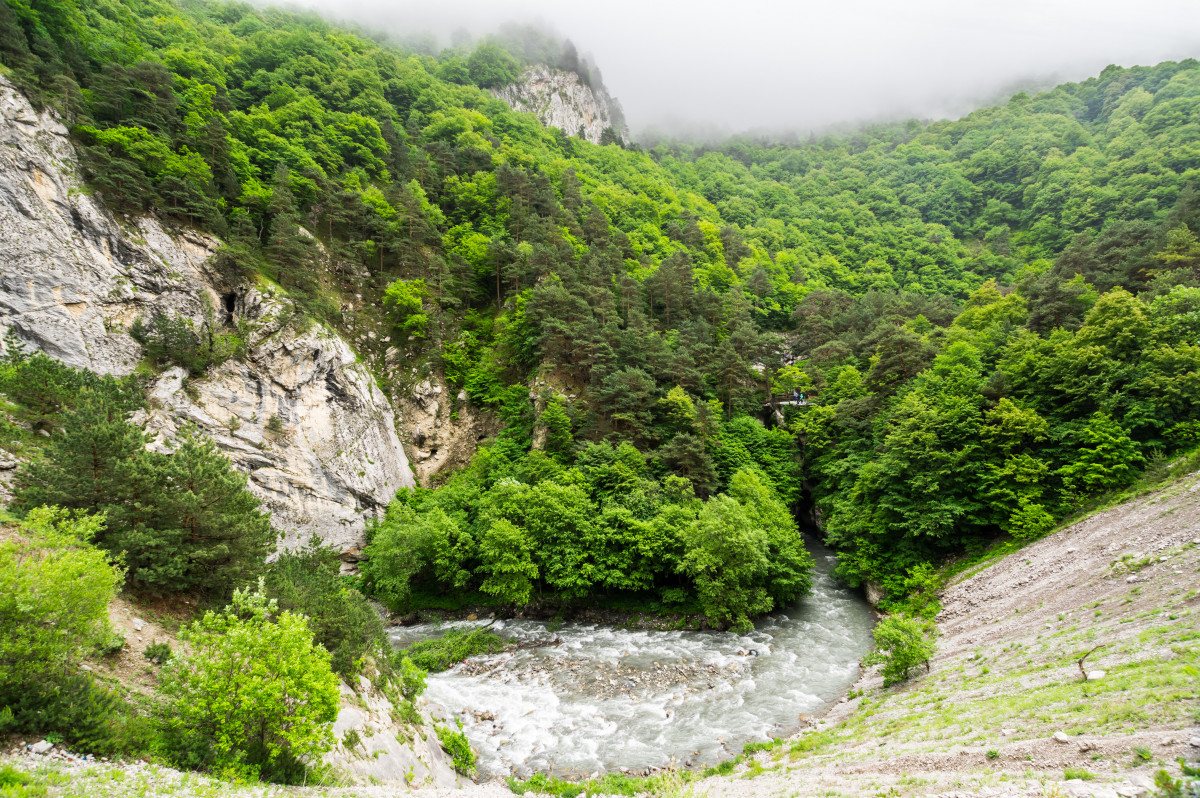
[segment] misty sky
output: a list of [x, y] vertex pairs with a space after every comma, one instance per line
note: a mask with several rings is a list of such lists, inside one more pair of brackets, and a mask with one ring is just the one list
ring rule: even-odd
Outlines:
[[645, 0], [303, 0], [301, 5], [401, 34], [431, 30], [446, 43], [456, 27], [481, 36], [505, 22], [537, 23], [550, 27], [593, 56], [611, 92], [621, 101], [634, 134], [654, 126], [685, 126], [728, 132], [767, 128], [806, 130], [873, 119], [903, 117], [954, 117], [1027, 86], [1045, 86], [1095, 75], [1108, 64], [1133, 65], [1200, 56], [1200, 9], [1195, 0], [1145, 0], [1139, 4], [1072, 0], [912, 0], [903, 3], [880, 0], [741, 0], [677, 2]]

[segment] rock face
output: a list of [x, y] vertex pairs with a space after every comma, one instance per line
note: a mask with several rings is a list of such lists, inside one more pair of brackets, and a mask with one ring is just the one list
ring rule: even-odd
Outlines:
[[427, 712], [422, 712], [423, 726], [402, 726], [392, 720], [394, 708], [388, 699], [373, 688], [364, 677], [359, 677], [360, 684], [357, 692], [343, 683], [341, 708], [333, 727], [335, 748], [323, 757], [325, 762], [351, 774], [360, 783], [396, 782], [403, 781], [414, 787], [460, 788], [468, 783], [456, 774], [450, 760], [441, 747]]
[[[455, 393], [436, 373], [425, 377], [408, 391], [397, 398], [397, 406], [404, 421], [413, 456], [412, 463], [421, 485], [429, 486], [434, 477], [468, 465], [477, 448], [479, 442], [499, 432], [499, 420], [489, 413], [481, 412], [470, 404], [465, 393], [461, 391]], [[402, 362], [389, 356], [389, 368], [402, 368]]]
[[[297, 322], [288, 303], [266, 285], [237, 294], [219, 291], [220, 278], [206, 267], [218, 241], [195, 233], [169, 233], [151, 218], [120, 224], [81, 183], [75, 153], [65, 128], [49, 113], [38, 113], [0, 76], [0, 324], [0, 336], [13, 328], [22, 342], [76, 367], [120, 375], [131, 373], [143, 355], [127, 331], [134, 320], [165, 312], [218, 324], [239, 322], [249, 350], [246, 358], [217, 365], [201, 379], [186, 380], [182, 369], [167, 370], [151, 387], [149, 412], [142, 419], [165, 449], [181, 423], [191, 421], [202, 427], [250, 478], [250, 489], [264, 502], [286, 546], [305, 541], [314, 533], [333, 546], [344, 546], [361, 541], [365, 515], [382, 509], [398, 488], [414, 484], [390, 404], [348, 345], [327, 327]], [[277, 432], [266, 429], [277, 416]]]
[[598, 145], [605, 129], [610, 128], [623, 139], [628, 137], [619, 103], [601, 87], [595, 90], [581, 82], [577, 74], [538, 64], [527, 68], [518, 83], [494, 90], [494, 94], [518, 111], [534, 113], [545, 126], [559, 128], [569, 135], [578, 136]]
[[38, 114], [11, 85], [0, 76], [0, 244], [0, 333], [12, 327], [24, 342], [71, 365], [104, 373], [128, 374], [141, 357], [139, 347], [125, 332], [134, 319], [160, 310], [202, 318], [204, 293], [211, 305], [217, 300], [202, 269], [217, 242], [195, 233], [171, 237], [153, 219], [140, 219], [133, 228], [122, 228], [81, 185], [75, 153], [65, 128], [49, 113]]
[[391, 406], [367, 369], [357, 362], [353, 351], [339, 336], [322, 326], [299, 327], [287, 321], [291, 308], [267, 289], [255, 289], [236, 301], [237, 317], [247, 332], [248, 356], [244, 361], [229, 360], [209, 370], [204, 379], [187, 381], [183, 368], [172, 369], [160, 376], [150, 392], [150, 407], [146, 427], [159, 435], [156, 445], [165, 450], [181, 424], [191, 422], [205, 429], [238, 467], [250, 474], [250, 487], [271, 513], [274, 527], [283, 533], [282, 547], [289, 548], [304, 544], [313, 533], [341, 550], [362, 542], [363, 516], [380, 511], [401, 487], [413, 487], [413, 476], [396, 431], [396, 422]]

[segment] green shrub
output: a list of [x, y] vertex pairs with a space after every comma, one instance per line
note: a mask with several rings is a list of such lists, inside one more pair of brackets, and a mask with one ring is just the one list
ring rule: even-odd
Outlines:
[[80, 751], [108, 752], [117, 747], [126, 708], [117, 696], [95, 685], [89, 676], [79, 672], [80, 658], [112, 635], [107, 608], [122, 580], [122, 572], [103, 552], [88, 543], [103, 525], [103, 517], [80, 513], [72, 514], [59, 508], [40, 507], [30, 511], [13, 539], [0, 543], [0, 706], [8, 707], [2, 731], [56, 732]]
[[1096, 778], [1095, 774], [1084, 769], [1071, 766], [1067, 766], [1064, 771], [1064, 778], [1067, 780], [1077, 779], [1082, 780], [1090, 780]]
[[86, 673], [72, 673], [52, 679], [43, 679], [28, 685], [25, 690], [7, 699], [6, 708], [12, 713], [0, 719], [0, 733], [27, 732], [58, 738], [76, 752], [110, 756], [122, 754], [138, 755], [150, 750], [154, 742], [154, 730], [150, 719], [118, 694], [100, 685]]
[[450, 755], [454, 770], [459, 773], [468, 777], [475, 774], [477, 766], [477, 760], [476, 755], [465, 735], [461, 731], [461, 721], [459, 721], [459, 730], [455, 731], [443, 726], [436, 727], [436, 732], [443, 749]]
[[988, 760], [997, 760], [1000, 756], [999, 751], [995, 749], [988, 749], [985, 755]]
[[271, 414], [265, 426], [265, 430], [270, 433], [277, 436], [282, 435], [286, 431], [281, 418], [278, 414]]
[[427, 671], [415, 664], [405, 654], [400, 654], [395, 657], [394, 661], [401, 694], [407, 701], [413, 701], [423, 693], [426, 687]]
[[142, 655], [153, 664], [162, 665], [169, 661], [172, 656], [172, 651], [168, 642], [161, 642], [153, 641], [146, 647]]
[[471, 656], [494, 653], [503, 649], [505, 644], [501, 638], [482, 627], [467, 631], [453, 630], [441, 637], [422, 641], [413, 644], [402, 652], [402, 658], [408, 660], [426, 672], [435, 673], [444, 671]]
[[111, 552], [123, 554], [130, 581], [145, 587], [173, 590], [197, 589], [224, 596], [236, 585], [252, 579], [261, 569], [275, 537], [267, 515], [259, 510], [259, 501], [246, 488], [247, 476], [233, 468], [227, 457], [198, 428], [187, 426], [174, 441], [175, 450], [170, 456], [145, 449], [149, 438], [126, 419], [128, 408], [100, 389], [82, 388], [72, 409], [61, 417], [62, 430], [51, 437], [39, 457], [21, 467], [16, 475], [13, 509], [20, 514], [44, 503], [104, 514], [107, 522], [95, 542]]
[[245, 343], [240, 337], [231, 333], [218, 333], [213, 331], [211, 323], [205, 323], [200, 331], [196, 330], [192, 320], [182, 315], [173, 315], [160, 312], [154, 315], [148, 325], [139, 318], [135, 321], [130, 330], [131, 337], [143, 346], [148, 358], [157, 366], [177, 365], [186, 369], [191, 376], [198, 376], [211, 367], [233, 357], [244, 357], [246, 353]]
[[40, 352], [27, 353], [23, 345], [16, 336], [14, 328], [10, 328], [4, 343], [4, 353], [0, 358], [0, 392], [13, 402], [12, 414], [17, 419], [31, 424], [34, 428], [47, 429], [61, 426], [63, 415], [76, 404], [81, 391], [87, 389], [103, 396], [117, 412], [129, 412], [143, 405], [143, 401], [135, 377], [118, 379], [108, 375], [99, 376], [89, 371], [73, 368]]
[[902, 615], [892, 615], [881, 620], [874, 630], [875, 649], [862, 660], [865, 665], [881, 664], [885, 687], [906, 680], [913, 670], [923, 666], [929, 671], [929, 661], [934, 653], [933, 632], [931, 624], [920, 619]]
[[305, 618], [287, 611], [278, 612], [276, 603], [265, 596], [261, 579], [257, 591], [236, 590], [231, 604], [221, 613], [210, 612], [182, 632], [180, 638], [189, 644], [189, 653], [175, 655], [162, 671], [162, 692], [167, 697], [161, 722], [168, 750], [178, 766], [209, 768], [226, 775], [294, 782], [305, 775], [305, 762], [317, 759], [333, 745], [331, 723], [336, 717], [340, 701], [337, 677], [330, 668], [329, 653], [315, 643]]
[[313, 639], [330, 653], [332, 669], [350, 684], [363, 669], [369, 659], [378, 667], [385, 668], [392, 654], [379, 614], [365, 597], [339, 576], [340, 564], [337, 554], [314, 539], [306, 549], [284, 553], [269, 567], [265, 580], [268, 594], [277, 601], [279, 609], [307, 616]]

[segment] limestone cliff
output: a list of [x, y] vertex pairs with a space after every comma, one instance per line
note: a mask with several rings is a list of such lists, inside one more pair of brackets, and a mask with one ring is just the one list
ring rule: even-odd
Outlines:
[[494, 90], [495, 95], [509, 104], [514, 110], [534, 113], [545, 126], [559, 128], [569, 135], [581, 137], [593, 143], [600, 143], [605, 129], [610, 128], [621, 140], [628, 137], [619, 103], [601, 86], [594, 88], [584, 84], [576, 73], [560, 70], [541, 64], [527, 67], [518, 83]]
[[[133, 372], [143, 355], [128, 331], [134, 320], [165, 312], [220, 324], [240, 323], [248, 348], [247, 358], [224, 362], [199, 379], [186, 380], [182, 369], [160, 374], [150, 389], [150, 407], [143, 420], [164, 448], [184, 420], [200, 425], [250, 478], [250, 489], [261, 498], [288, 545], [315, 534], [335, 546], [360, 542], [365, 515], [378, 511], [400, 487], [413, 485], [413, 476], [397, 434], [395, 414], [388, 400], [347, 343], [327, 327], [299, 322], [287, 301], [266, 285], [234, 293], [207, 266], [218, 241], [191, 231], [168, 231], [150, 217], [119, 223], [81, 181], [76, 156], [66, 129], [48, 112], [39, 113], [0, 76], [0, 320], [0, 336], [12, 328], [23, 343], [77, 367], [121, 375]], [[273, 415], [279, 418], [283, 430], [273, 434], [265, 428]]]

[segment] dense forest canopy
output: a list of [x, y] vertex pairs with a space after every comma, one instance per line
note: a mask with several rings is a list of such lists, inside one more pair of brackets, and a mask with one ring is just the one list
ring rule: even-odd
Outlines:
[[[443, 487], [402, 496], [378, 526], [367, 581], [400, 604], [416, 592], [480, 591], [518, 604], [545, 590], [569, 602], [627, 593], [700, 604], [715, 623], [737, 623], [805, 592], [807, 573], [794, 522], [777, 511], [814, 501], [851, 581], [880, 580], [897, 595], [923, 562], [1004, 533], [1035, 537], [1100, 493], [1200, 440], [1200, 67], [1194, 60], [1120, 70], [945, 122], [886, 124], [794, 145], [735, 138], [717, 145], [595, 146], [512, 111], [486, 90], [511, 80], [542, 46], [510, 35], [435, 56], [411, 53], [306, 15], [209, 0], [7, 0], [0, 4], [0, 56], [7, 79], [70, 123], [90, 183], [115, 212], [151, 214], [222, 237], [218, 263], [232, 288], [263, 279], [278, 282], [307, 313], [345, 332], [383, 326], [408, 361], [440, 374], [506, 423], [501, 438]], [[386, 343], [364, 343], [361, 353], [387, 387], [405, 380], [385, 368]], [[810, 405], [763, 413], [769, 395], [796, 390], [814, 397]], [[546, 45], [560, 66], [574, 51]]]

